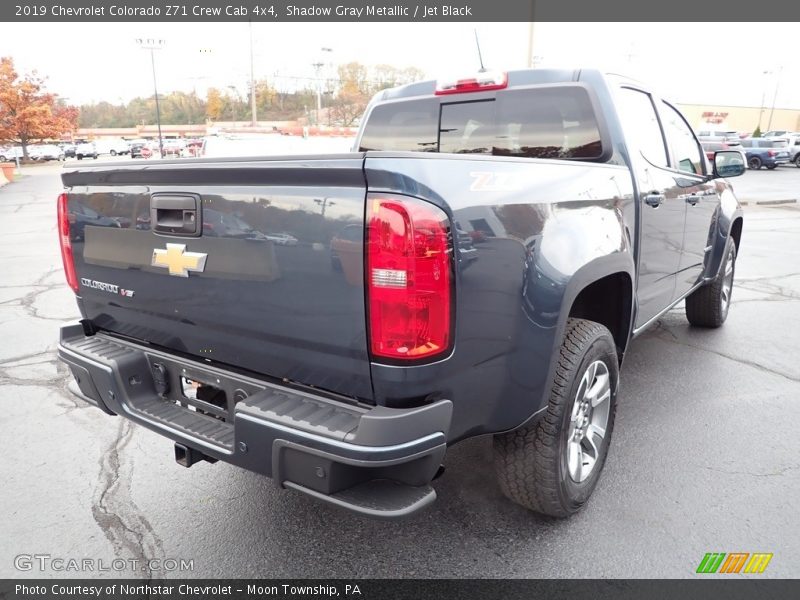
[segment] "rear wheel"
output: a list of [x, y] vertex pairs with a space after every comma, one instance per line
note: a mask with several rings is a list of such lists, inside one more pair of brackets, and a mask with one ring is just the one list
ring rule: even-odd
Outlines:
[[758, 157], [753, 157], [749, 159], [748, 160], [748, 167], [751, 169], [756, 169], [756, 170], [760, 169], [762, 165], [762, 160]]
[[795, 166], [799, 168], [800, 168], [800, 154], [799, 154], [795, 157], [794, 162]]
[[113, 157], [117, 155], [117, 152], [116, 151], [112, 149], [110, 152], [110, 155]]
[[581, 509], [590, 497], [598, 481], [607, 455], [614, 423], [616, 396], [619, 374], [615, 342], [607, 328], [595, 322], [581, 319], [569, 319], [557, 360], [556, 371], [546, 412], [536, 424], [494, 437], [494, 460], [500, 486], [504, 494], [515, 502], [536, 512], [555, 517], [567, 517]]
[[726, 319], [730, 308], [732, 289], [735, 271], [736, 247], [733, 240], [729, 238], [724, 260], [719, 272], [714, 281], [698, 289], [686, 298], [685, 309], [687, 320], [695, 326], [714, 328], [720, 327]]

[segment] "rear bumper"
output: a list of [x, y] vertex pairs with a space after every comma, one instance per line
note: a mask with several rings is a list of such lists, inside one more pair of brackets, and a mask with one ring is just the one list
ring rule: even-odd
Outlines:
[[[62, 326], [58, 357], [70, 367], [81, 397], [108, 413], [123, 416], [176, 442], [176, 454], [185, 467], [202, 458], [221, 460], [273, 478], [279, 486], [291, 488], [361, 513], [388, 518], [409, 515], [436, 499], [430, 483], [438, 471], [446, 449], [446, 438], [452, 414], [452, 403], [447, 399], [414, 409], [393, 409], [352, 404], [261, 380], [99, 333], [88, 337], [80, 323]], [[189, 408], [181, 389], [181, 377], [206, 383], [224, 391], [227, 405], [217, 409], [216, 417]]]

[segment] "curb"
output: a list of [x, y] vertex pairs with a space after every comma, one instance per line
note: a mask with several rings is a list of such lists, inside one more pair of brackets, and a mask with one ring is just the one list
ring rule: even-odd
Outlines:
[[740, 200], [740, 204], [743, 206], [754, 205], [767, 206], [780, 205], [793, 204], [798, 203], [798, 199], [780, 199], [776, 200]]
[[778, 205], [798, 203], [797, 199], [784, 199], [782, 200], [771, 200], [757, 201], [756, 204], [759, 205]]

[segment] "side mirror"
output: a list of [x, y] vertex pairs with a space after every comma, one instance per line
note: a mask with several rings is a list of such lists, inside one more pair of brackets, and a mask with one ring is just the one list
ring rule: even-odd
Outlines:
[[713, 163], [713, 171], [715, 177], [734, 177], [744, 174], [746, 168], [744, 156], [740, 151], [719, 151], [714, 154]]

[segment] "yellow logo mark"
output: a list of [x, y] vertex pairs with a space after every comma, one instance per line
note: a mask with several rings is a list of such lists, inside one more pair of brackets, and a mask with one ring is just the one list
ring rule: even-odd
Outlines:
[[204, 270], [207, 257], [205, 253], [186, 252], [186, 246], [183, 244], [176, 244], [166, 243], [166, 249], [154, 249], [151, 266], [168, 268], [170, 275], [184, 277], [189, 277], [189, 271], [200, 272]]
[[745, 573], [763, 573], [774, 555], [771, 553], [753, 553], [744, 570]]

